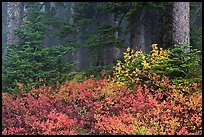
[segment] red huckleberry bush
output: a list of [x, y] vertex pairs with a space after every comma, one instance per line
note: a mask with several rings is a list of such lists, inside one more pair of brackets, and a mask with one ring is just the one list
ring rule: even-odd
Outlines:
[[25, 94], [21, 86], [21, 94], [11, 94], [3, 92], [2, 97], [2, 135], [66, 135], [89, 134], [116, 134], [134, 134], [138, 135], [147, 134], [153, 135], [157, 134], [178, 135], [202, 134], [202, 98], [201, 85], [197, 84], [192, 85], [190, 88], [185, 88], [185, 85], [172, 85], [166, 76], [162, 78], [163, 83], [158, 83], [155, 75], [154, 81], [160, 88], [156, 90], [154, 86], [138, 85], [136, 83], [132, 89], [125, 86], [121, 86], [105, 78], [101, 80], [96, 80], [88, 79], [80, 83], [74, 82], [75, 81], [66, 82], [57, 89], [53, 89], [45, 85], [38, 89], [33, 88], [30, 92]]

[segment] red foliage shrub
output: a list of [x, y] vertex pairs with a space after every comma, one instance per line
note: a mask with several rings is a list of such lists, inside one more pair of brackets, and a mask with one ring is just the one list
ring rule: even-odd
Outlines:
[[2, 134], [76, 134], [76, 126], [77, 120], [69, 117], [70, 116], [65, 114], [68, 113], [72, 112], [73, 108], [63, 101], [59, 102], [56, 100], [51, 99], [48, 95], [42, 94], [41, 95], [42, 90], [37, 90], [36, 95], [38, 91], [39, 97], [35, 97], [29, 93], [22, 97], [16, 95], [4, 93], [3, 94], [2, 120], [3, 122], [2, 127], [3, 131]]
[[[167, 78], [163, 78], [163, 83], [158, 83], [155, 78], [151, 78], [155, 80], [155, 85], [159, 84], [160, 87], [164, 86], [169, 88], [156, 89], [154, 85], [143, 86], [137, 85], [132, 89], [130, 89], [125, 86], [117, 86], [116, 84], [105, 79], [96, 81], [89, 79], [81, 83], [77, 83], [72, 81], [65, 83], [56, 90], [54, 90], [49, 87], [44, 86], [39, 89], [33, 89], [28, 93], [19, 95], [4, 93], [2, 95], [2, 134], [18, 134], [37, 135], [41, 134], [51, 135], [55, 134], [59, 135], [76, 134], [202, 134], [202, 94], [200, 85], [194, 85], [188, 89], [182, 85], [172, 85], [169, 83]], [[163, 99], [164, 95], [167, 98]], [[164, 91], [166, 89], [169, 91]]]

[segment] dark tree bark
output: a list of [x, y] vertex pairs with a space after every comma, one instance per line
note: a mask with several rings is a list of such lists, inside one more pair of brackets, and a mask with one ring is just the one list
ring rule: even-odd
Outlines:
[[141, 8], [137, 13], [135, 16], [131, 17], [130, 24], [130, 48], [134, 49], [135, 50], [143, 50], [141, 51], [145, 52], [145, 36], [144, 38], [145, 34], [144, 23], [143, 24], [145, 13], [145, 9], [143, 8]]
[[[114, 47], [113, 51], [114, 49], [113, 53], [114, 51], [114, 59], [117, 58], [121, 57], [120, 56], [120, 52], [121, 52], [119, 48], [115, 47]], [[119, 23], [118, 18], [114, 16], [114, 22], [113, 26], [116, 27], [117, 27]], [[115, 33], [115, 38], [118, 39], [119, 39], [119, 33], [117, 30]]]
[[19, 16], [19, 24], [20, 26], [23, 22], [25, 15], [25, 2], [21, 2], [19, 6], [20, 6], [20, 10], [19, 13], [20, 11]]
[[153, 19], [152, 17], [151, 10], [150, 12], [147, 8], [146, 11], [144, 12], [146, 12], [145, 16], [144, 27], [144, 37], [145, 41], [144, 50], [145, 52], [143, 53], [148, 53], [146, 54], [150, 53], [151, 49], [152, 39], [152, 22], [153, 24], [152, 19]]
[[51, 14], [51, 2], [44, 2], [45, 4], [45, 11], [46, 13]]
[[190, 15], [189, 10], [190, 10], [189, 6], [189, 2], [174, 2], [173, 5], [173, 15], [172, 38], [172, 43], [174, 47], [178, 44], [185, 43], [190, 44], [190, 32], [189, 19]]
[[[113, 63], [114, 57], [114, 53], [113, 55], [114, 51], [114, 48], [115, 50], [114, 46], [110, 46], [110, 47], [106, 45], [104, 49], [102, 50], [104, 50], [103, 57], [103, 65], [109, 65]], [[114, 18], [113, 14], [109, 13], [107, 15], [107, 19], [108, 23], [112, 26], [114, 25]]]

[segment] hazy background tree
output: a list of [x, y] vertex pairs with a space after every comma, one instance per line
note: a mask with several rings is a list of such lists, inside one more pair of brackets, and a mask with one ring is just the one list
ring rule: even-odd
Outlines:
[[[202, 2], [191, 2], [190, 5], [190, 45], [193, 47], [191, 48], [195, 48], [201, 51], [202, 52]], [[200, 54], [202, 55], [202, 53]]]

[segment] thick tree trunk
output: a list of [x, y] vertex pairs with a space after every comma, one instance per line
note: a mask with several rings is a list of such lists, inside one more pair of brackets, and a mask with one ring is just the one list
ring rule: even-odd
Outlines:
[[139, 10], [137, 14], [133, 17], [132, 18], [130, 22], [130, 48], [134, 49], [135, 50], [143, 50], [141, 51], [145, 52], [145, 35], [144, 22], [143, 24], [145, 14], [145, 10], [143, 8]]
[[22, 24], [24, 20], [25, 14], [25, 9], [26, 11], [25, 6], [25, 2], [21, 2], [20, 5], [20, 9], [19, 13], [20, 11], [19, 16], [19, 25], [23, 25]]
[[[106, 45], [104, 49], [102, 50], [104, 50], [103, 59], [103, 65], [109, 65], [113, 63], [114, 57], [114, 53], [113, 55], [115, 47], [114, 46], [110, 46], [110, 47]], [[108, 23], [112, 26], [114, 25], [114, 18], [112, 14], [110, 13], [107, 14], [107, 19]]]
[[[120, 49], [116, 47], [114, 49], [114, 59], [116, 59], [120, 57]], [[118, 17], [114, 17], [114, 27], [117, 27], [119, 22], [117, 18]], [[119, 39], [119, 33], [117, 30], [115, 33], [115, 38], [118, 39]]]
[[50, 16], [51, 12], [51, 2], [44, 2], [45, 4], [45, 12], [49, 14]]
[[[151, 18], [152, 22], [151, 24], [152, 26], [152, 44], [158, 44], [159, 47], [163, 47], [164, 49], [164, 39], [163, 41], [164, 35], [164, 23], [163, 18], [161, 13], [157, 12], [156, 15], [155, 15], [151, 17], [148, 18]], [[146, 22], [148, 22], [147, 20]]]
[[70, 7], [71, 14], [70, 19], [70, 23], [73, 24], [74, 20], [73, 16], [74, 14], [74, 2], [70, 2], [70, 5], [71, 9]]
[[2, 5], [2, 58], [5, 59], [6, 59], [7, 51], [7, 2], [3, 2]]
[[[190, 34], [189, 17], [190, 17], [189, 10], [189, 2], [174, 2], [173, 5], [173, 19], [172, 38], [172, 42], [173, 46], [176, 46], [178, 44], [185, 43], [190, 44]], [[188, 48], [187, 50], [189, 50]]]
[[21, 22], [20, 20], [21, 18], [20, 11], [21, 13], [21, 2], [8, 2], [7, 5], [7, 29], [8, 27], [7, 36], [7, 44], [12, 44], [16, 42], [17, 42], [18, 38], [15, 33], [15, 29], [18, 28]]
[[[81, 65], [80, 61], [81, 57], [81, 52], [82, 48], [79, 48], [77, 52], [78, 53], [72, 53], [74, 61], [75, 60], [80, 62], [74, 67], [75, 72], [76, 71], [80, 71], [81, 69]], [[70, 12], [71, 10], [70, 17], [70, 24], [73, 24], [74, 23], [74, 19], [73, 16], [75, 13], [74, 9], [75, 5], [75, 3], [74, 2], [70, 2]], [[77, 35], [78, 39], [79, 44], [81, 41], [80, 35], [82, 34], [79, 34]]]
[[145, 32], [144, 36], [145, 40], [145, 44], [144, 47], [145, 47], [144, 51], [146, 51], [143, 53], [148, 53], [146, 54], [150, 53], [151, 49], [152, 39], [152, 22], [153, 24], [151, 14], [150, 12], [152, 12], [147, 10], [149, 9], [145, 9], [146, 11], [144, 12], [146, 12], [145, 16], [144, 27], [144, 34]]

